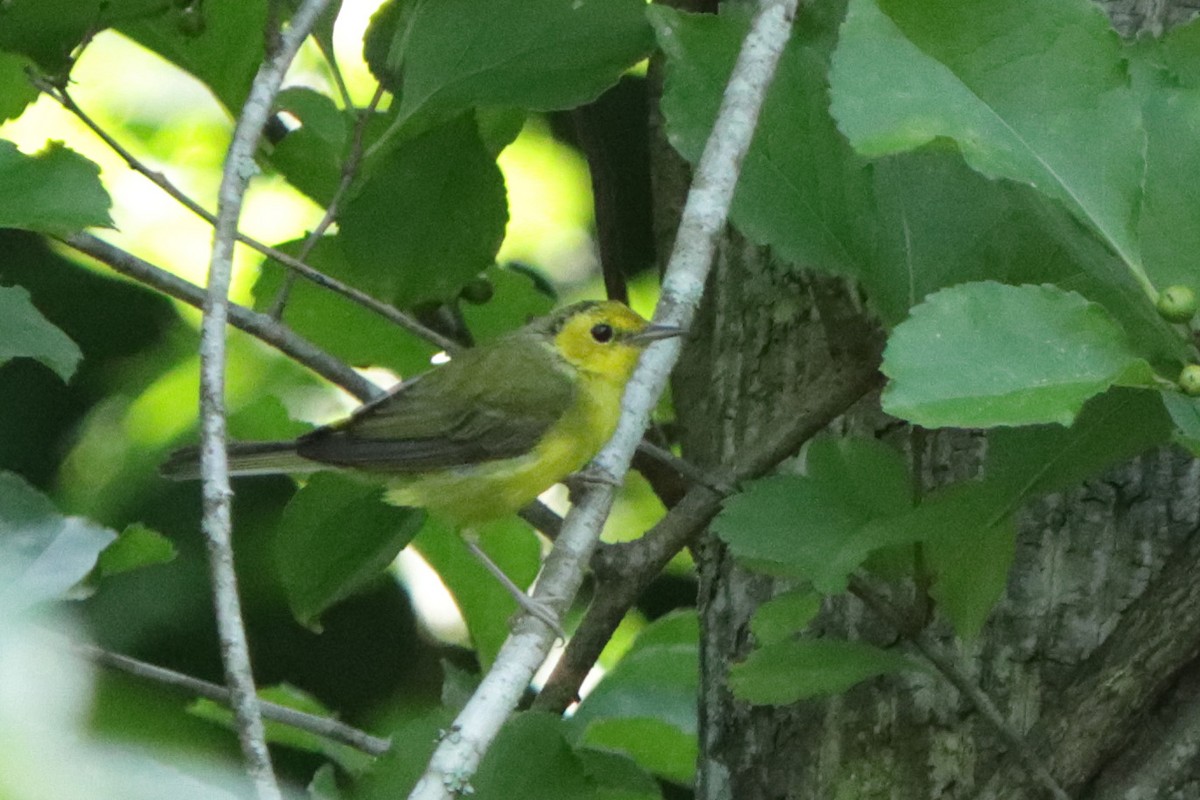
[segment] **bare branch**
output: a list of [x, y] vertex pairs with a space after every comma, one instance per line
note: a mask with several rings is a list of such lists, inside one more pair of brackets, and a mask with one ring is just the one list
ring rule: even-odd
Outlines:
[[[763, 0], [739, 55], [685, 205], [674, 250], [666, 270], [657, 321], [687, 326], [700, 300], [719, 236], [724, 228], [742, 160], [748, 150], [761, 106], [790, 32], [798, 0]], [[468, 787], [471, 776], [548, 652], [555, 634], [540, 620], [524, 616], [498, 655], [491, 670], [455, 721], [455, 735], [440, 742], [426, 771], [411, 794], [412, 800], [448, 800]], [[613, 486], [598, 485], [572, 509], [538, 580], [534, 598], [561, 613], [575, 596], [613, 499]], [[613, 485], [624, 475], [682, 346], [676, 339], [650, 346], [626, 389], [621, 420], [612, 440], [594, 460], [592, 469], [613, 478]]]
[[[380, 398], [385, 392], [334, 357], [270, 317], [238, 305], [229, 304], [229, 323], [270, 345], [363, 401]], [[97, 260], [118, 272], [197, 308], [203, 308], [205, 294], [203, 289], [90, 234], [76, 233], [59, 239], [66, 245]]]
[[[229, 707], [231, 703], [229, 690], [222, 686], [91, 645], [63, 641], [72, 651], [94, 663], [120, 671], [130, 675], [170, 686]], [[390, 740], [377, 737], [332, 718], [312, 714], [260, 699], [259, 704], [264, 718], [346, 745], [372, 756], [381, 756], [391, 748]]]
[[253, 677], [233, 562], [231, 506], [232, 494], [229, 479], [224, 392], [229, 285], [231, 280], [233, 248], [245, 192], [255, 168], [254, 153], [287, 69], [328, 0], [304, 0], [292, 17], [290, 27], [280, 35], [279, 47], [259, 68], [238, 119], [225, 161], [218, 197], [218, 208], [201, 330], [200, 356], [201, 460], [203, 516], [202, 527], [208, 547], [216, 617], [223, 662], [243, 754], [260, 800], [278, 800], [282, 797], [272, 769]]

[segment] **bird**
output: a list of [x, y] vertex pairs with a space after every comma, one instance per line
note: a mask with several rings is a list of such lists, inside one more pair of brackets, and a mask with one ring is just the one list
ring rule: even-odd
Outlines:
[[[393, 505], [421, 507], [466, 531], [484, 522], [517, 512], [554, 484], [581, 470], [612, 436], [619, 417], [622, 394], [642, 352], [650, 343], [682, 334], [680, 327], [652, 323], [617, 301], [583, 301], [563, 308], [493, 341], [455, 353], [448, 362], [405, 381], [383, 398], [363, 405], [346, 419], [315, 429], [291, 441], [231, 442], [228, 448], [230, 475], [298, 474], [334, 469], [369, 475], [385, 484], [385, 500]], [[159, 469], [165, 476], [179, 480], [199, 478], [198, 448], [192, 447], [173, 452]], [[545, 620], [544, 609], [528, 607], [529, 598], [517, 588], [526, 609]]]

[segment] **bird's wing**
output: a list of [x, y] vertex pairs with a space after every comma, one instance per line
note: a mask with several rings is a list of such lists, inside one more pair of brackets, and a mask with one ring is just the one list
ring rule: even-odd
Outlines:
[[575, 400], [575, 382], [555, 366], [554, 354], [533, 340], [525, 346], [500, 348], [483, 347], [457, 355], [451, 362], [408, 382], [388, 397], [365, 406], [344, 422], [314, 431], [299, 439], [297, 452], [306, 459], [337, 465], [389, 472], [416, 472], [471, 464], [518, 456], [530, 451]]

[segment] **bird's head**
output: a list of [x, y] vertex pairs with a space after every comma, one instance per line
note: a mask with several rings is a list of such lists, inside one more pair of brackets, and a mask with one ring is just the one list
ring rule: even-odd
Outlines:
[[551, 338], [555, 351], [571, 366], [584, 372], [608, 377], [623, 384], [632, 374], [641, 350], [654, 341], [679, 335], [682, 331], [679, 327], [651, 324], [624, 305], [615, 301], [588, 301], [564, 308], [544, 320], [546, 335]]

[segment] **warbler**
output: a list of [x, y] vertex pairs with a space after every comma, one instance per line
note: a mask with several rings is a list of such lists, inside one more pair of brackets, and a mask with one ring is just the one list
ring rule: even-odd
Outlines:
[[[549, 487], [582, 468], [613, 435], [619, 415], [621, 397], [642, 350], [651, 342], [681, 334], [679, 327], [651, 324], [618, 301], [587, 301], [568, 306], [492, 342], [457, 353], [449, 362], [404, 382], [387, 396], [363, 406], [345, 420], [314, 430], [292, 441], [230, 443], [228, 451], [231, 475], [252, 475], [308, 472], [325, 469], [346, 469], [379, 476], [387, 486], [386, 499], [395, 505], [424, 507], [463, 528], [518, 511]], [[160, 470], [168, 477], [183, 479], [198, 477], [197, 449], [189, 448], [174, 452]]]

